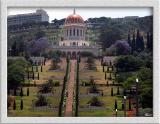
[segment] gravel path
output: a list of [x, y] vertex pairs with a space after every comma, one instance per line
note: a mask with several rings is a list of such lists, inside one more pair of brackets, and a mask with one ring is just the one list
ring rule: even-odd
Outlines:
[[71, 65], [70, 78], [68, 82], [68, 88], [67, 86], [68, 95], [67, 99], [66, 104], [65, 116], [70, 117], [72, 116], [73, 105], [74, 93], [74, 88], [75, 78], [75, 74], [76, 60], [71, 60]]

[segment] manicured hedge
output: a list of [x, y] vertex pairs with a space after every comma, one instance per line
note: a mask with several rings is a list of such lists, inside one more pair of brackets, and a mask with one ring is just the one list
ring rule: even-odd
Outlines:
[[69, 78], [70, 64], [69, 58], [67, 61], [66, 73], [64, 77], [63, 84], [63, 86], [61, 96], [61, 100], [59, 104], [59, 111], [58, 115], [61, 117], [62, 116], [62, 112], [63, 106], [64, 97], [65, 93], [64, 95], [66, 87], [66, 83]]

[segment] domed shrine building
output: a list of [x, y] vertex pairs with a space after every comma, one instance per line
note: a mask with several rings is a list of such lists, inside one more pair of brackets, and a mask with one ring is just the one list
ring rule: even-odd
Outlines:
[[86, 41], [86, 37], [85, 35], [86, 29], [86, 25], [83, 19], [80, 15], [76, 14], [75, 9], [73, 13], [67, 17], [63, 26], [63, 35], [61, 39], [61, 41], [59, 41], [59, 46], [54, 46], [54, 49], [62, 51], [64, 55], [69, 55], [72, 57], [70, 58], [75, 58], [76, 56], [82, 52], [86, 51], [87, 52], [91, 52], [96, 56], [97, 56], [98, 50], [97, 46], [92, 44], [91, 46], [90, 41]]

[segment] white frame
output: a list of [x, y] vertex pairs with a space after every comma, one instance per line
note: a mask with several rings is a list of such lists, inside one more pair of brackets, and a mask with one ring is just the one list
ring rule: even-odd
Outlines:
[[[159, 91], [159, 86], [160, 81], [159, 80], [159, 70], [160, 72], [159, 63], [160, 52], [159, 50], [160, 46], [159, 41], [160, 41], [159, 34], [159, 1], [157, 0], [3, 0], [5, 1], [1, 1], [1, 40], [0, 55], [1, 71], [0, 75], [1, 79], [0, 82], [1, 88], [0, 93], [1, 91], [1, 101], [0, 99], [1, 105], [0, 104], [1, 110], [1, 122], [4, 123], [96, 123], [94, 124], [101, 123], [154, 123], [159, 123], [159, 116], [160, 118], [159, 107], [160, 100]], [[7, 63], [7, 8], [9, 8], [10, 7], [153, 7], [153, 17], [154, 22], [153, 25], [154, 29], [153, 27], [154, 36], [153, 34], [154, 42], [154, 53], [153, 57], [154, 63], [153, 71], [154, 73], [153, 77], [154, 87], [153, 85], [154, 91], [154, 98], [153, 96], [154, 108], [153, 107], [154, 116], [152, 117], [99, 117], [47, 117], [7, 117]]]

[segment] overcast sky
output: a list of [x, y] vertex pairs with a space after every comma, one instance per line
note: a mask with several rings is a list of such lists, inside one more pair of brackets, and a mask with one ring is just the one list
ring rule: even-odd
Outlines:
[[[84, 21], [85, 20], [89, 18], [98, 17], [103, 17], [101, 16], [115, 18], [119, 17], [132, 16], [137, 16], [141, 17], [145, 16], [152, 15], [152, 8], [75, 8], [76, 9], [76, 13], [83, 17]], [[54, 18], [59, 19], [65, 18], [69, 15], [73, 13], [73, 10], [74, 8], [41, 8], [48, 12], [49, 17], [49, 21], [56, 19]], [[8, 15], [12, 15], [28, 13], [32, 13], [36, 11], [36, 9], [40, 9], [38, 8], [9, 8], [8, 11]]]

